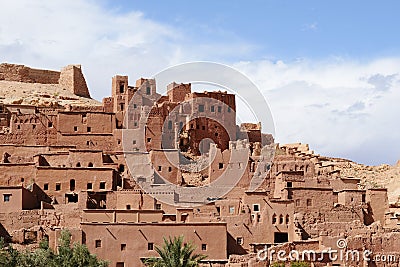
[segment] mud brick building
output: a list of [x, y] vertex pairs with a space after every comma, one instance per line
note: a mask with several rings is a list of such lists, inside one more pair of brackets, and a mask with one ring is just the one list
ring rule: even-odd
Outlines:
[[[22, 65], [0, 64], [0, 88], [15, 88], [16, 92], [29, 89], [34, 98], [6, 99], [0, 104], [0, 233], [8, 242], [28, 245], [46, 237], [55, 248], [60, 231], [66, 228], [71, 231], [74, 242], [86, 244], [91, 252], [110, 262], [110, 266], [141, 266], [144, 258], [156, 255], [154, 248], [162, 244], [162, 237], [183, 235], [186, 242], [193, 242], [197, 247], [196, 252], [208, 255], [203, 266], [266, 266], [267, 262], [258, 261], [255, 255], [260, 249], [290, 246], [300, 249], [313, 249], [320, 251], [327, 247], [334, 247], [337, 239], [346, 238], [349, 247], [357, 249], [369, 248], [376, 251], [391, 253], [399, 253], [399, 204], [388, 204], [386, 188], [362, 188], [359, 178], [342, 175], [339, 167], [347, 160], [326, 157], [316, 154], [305, 144], [276, 145], [271, 134], [261, 132], [261, 124], [247, 123], [236, 125], [236, 110], [235, 95], [224, 92], [193, 92], [190, 84], [179, 84], [171, 81], [166, 95], [158, 95], [155, 79], [140, 79], [131, 87], [127, 76], [114, 76], [111, 83], [111, 96], [103, 99], [102, 103], [91, 99], [80, 65], [70, 65], [59, 71], [33, 69]], [[200, 190], [188, 195], [186, 189], [214, 187], [215, 191], [203, 194]], [[331, 265], [345, 265], [343, 261], [313, 262], [317, 266]], [[383, 263], [359, 262], [353, 264], [360, 266], [384, 266]], [[236, 174], [240, 174], [237, 181], [231, 182]], [[227, 184], [217, 184], [222, 177]], [[232, 188], [224, 191], [228, 183]]]

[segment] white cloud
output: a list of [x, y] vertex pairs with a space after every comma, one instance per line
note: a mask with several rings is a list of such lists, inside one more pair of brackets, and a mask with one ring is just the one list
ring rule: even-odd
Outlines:
[[361, 63], [349, 60], [335, 59], [321, 62], [304, 60], [290, 63], [265, 61], [253, 62], [240, 62], [236, 66], [256, 82], [267, 98], [272, 110], [276, 126], [277, 140], [282, 143], [303, 141], [310, 144], [320, 154], [344, 157], [370, 164], [395, 163], [400, 157], [400, 146], [399, 140], [400, 125], [396, 122], [400, 113], [400, 84], [398, 73], [400, 69], [400, 58], [387, 58]]

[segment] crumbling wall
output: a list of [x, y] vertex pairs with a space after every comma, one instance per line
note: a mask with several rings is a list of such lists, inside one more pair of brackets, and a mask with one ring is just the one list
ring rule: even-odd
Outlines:
[[34, 69], [28, 67], [23, 65], [10, 64], [6, 63], [2, 63], [0, 66], [0, 80], [13, 81], [29, 83], [55, 84], [57, 84], [60, 77], [60, 72], [48, 70]]
[[88, 88], [84, 77], [81, 69], [81, 65], [68, 65], [62, 69], [60, 74], [59, 81], [58, 83], [62, 86], [69, 90], [76, 95], [84, 97], [90, 98], [90, 96]]

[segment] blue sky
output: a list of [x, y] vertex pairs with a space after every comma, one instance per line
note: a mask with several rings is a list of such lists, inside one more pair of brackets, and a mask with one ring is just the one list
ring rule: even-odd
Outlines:
[[398, 55], [400, 47], [400, 35], [396, 33], [400, 24], [400, 17], [397, 13], [400, 9], [400, 1], [288, 1], [277, 1], [179, 1], [110, 1], [106, 4], [118, 12], [128, 12], [134, 10], [141, 10], [147, 18], [179, 28], [187, 36], [189, 42], [212, 42], [220, 40], [245, 43], [252, 47], [247, 55], [231, 55], [225, 60], [261, 59], [265, 58], [269, 59], [290, 60], [298, 58], [322, 58], [334, 56], [355, 58], [360, 60], [389, 55]]
[[98, 100], [111, 94], [111, 77], [117, 74], [128, 75], [132, 85], [139, 77], [150, 77], [168, 67], [187, 62], [203, 60], [227, 64], [242, 72], [255, 82], [268, 102], [274, 118], [277, 143], [303, 142], [322, 155], [342, 157], [366, 164], [396, 163], [400, 158], [400, 151], [398, 114], [400, 114], [400, 38], [398, 33], [400, 1], [392, 1], [185, 1], [144, 1], [78, 0], [72, 1], [50, 0], [1, 1], [0, 16], [0, 62], [20, 63], [33, 67], [58, 70], [69, 64], [82, 64], [83, 69], [92, 97]]

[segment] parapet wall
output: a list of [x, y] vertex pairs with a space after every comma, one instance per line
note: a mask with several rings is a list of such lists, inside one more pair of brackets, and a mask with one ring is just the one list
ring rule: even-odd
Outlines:
[[0, 64], [0, 80], [13, 81], [29, 83], [55, 84], [59, 84], [58, 83], [60, 76], [60, 72], [56, 71], [47, 70], [33, 69], [23, 65], [19, 65], [4, 63]]

